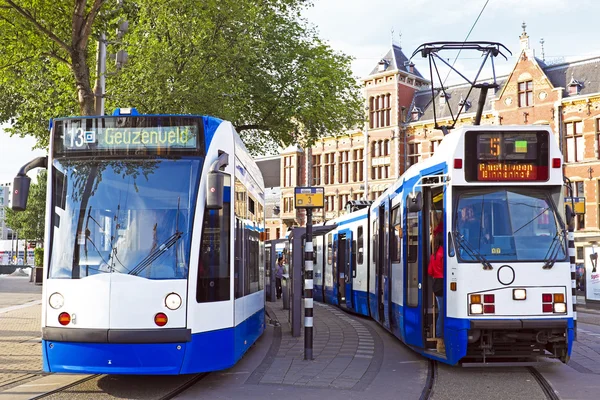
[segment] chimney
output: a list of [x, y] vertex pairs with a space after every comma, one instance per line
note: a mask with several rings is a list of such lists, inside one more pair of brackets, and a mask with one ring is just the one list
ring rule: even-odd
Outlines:
[[415, 64], [412, 62], [411, 61], [408, 65], [408, 72], [411, 72], [409, 73], [414, 74], [414, 68]]

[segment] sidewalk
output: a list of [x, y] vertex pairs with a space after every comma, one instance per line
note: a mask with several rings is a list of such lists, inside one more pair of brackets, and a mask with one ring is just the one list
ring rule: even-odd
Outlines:
[[41, 287], [29, 283], [29, 278], [22, 277], [1, 276], [0, 281], [0, 393], [12, 387], [38, 377], [42, 376], [41, 343]]
[[287, 310], [283, 310], [281, 299], [274, 303], [268, 301], [266, 305], [270, 317], [278, 320], [280, 326], [268, 325], [264, 334], [237, 365], [225, 371], [212, 373], [193, 387], [177, 397], [177, 399], [230, 399], [261, 400], [275, 396], [288, 400], [297, 399], [308, 400], [337, 399], [352, 400], [376, 398], [384, 399], [395, 398], [419, 399], [427, 376], [428, 364], [426, 360], [405, 346], [369, 319], [347, 314], [337, 308], [314, 302], [313, 360], [304, 360], [304, 337], [292, 337]]

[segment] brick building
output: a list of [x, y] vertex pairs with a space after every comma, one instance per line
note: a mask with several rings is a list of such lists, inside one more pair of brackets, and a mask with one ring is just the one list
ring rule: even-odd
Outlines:
[[[456, 126], [473, 125], [479, 96], [479, 90], [474, 88], [467, 99], [469, 84], [446, 87], [446, 96], [440, 91], [433, 99], [429, 83], [408, 60], [399, 46], [393, 45], [390, 50], [375, 67], [368, 76], [362, 79], [368, 123], [365, 127], [323, 139], [306, 151], [294, 145], [281, 153], [281, 216], [283, 225], [288, 226], [304, 223], [304, 214], [293, 209], [293, 187], [307, 185], [324, 186], [326, 199], [324, 214], [315, 213], [315, 220], [336, 218], [342, 212], [347, 200], [365, 198], [365, 186], [368, 190], [368, 198], [373, 199], [384, 191], [409, 166], [431, 155], [442, 138], [442, 133], [434, 128], [433, 101], [438, 124], [443, 125], [451, 122], [449, 108], [456, 112], [460, 106], [465, 107]], [[535, 56], [529, 44], [529, 38], [524, 27], [520, 39], [520, 53], [510, 75], [496, 78], [500, 88], [489, 91], [480, 124], [542, 124], [551, 126], [563, 152], [565, 173], [573, 182], [574, 195], [586, 198], [586, 215], [577, 217], [576, 240], [581, 244], [600, 239], [600, 57], [549, 65]]]

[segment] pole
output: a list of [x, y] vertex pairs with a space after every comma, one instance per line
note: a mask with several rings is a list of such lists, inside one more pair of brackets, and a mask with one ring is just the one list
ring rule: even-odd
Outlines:
[[[363, 194], [364, 200], [369, 200], [368, 182], [369, 164], [368, 159], [370, 151], [369, 150], [369, 142], [368, 137], [369, 133], [368, 131], [370, 122], [367, 120], [365, 124], [364, 152], [363, 155], [364, 165], [363, 169], [364, 173], [364, 185], [365, 185]], [[367, 108], [367, 114], [368, 112], [368, 106]]]
[[306, 360], [313, 360], [313, 254], [312, 231], [312, 208], [306, 209], [307, 215], [306, 233], [305, 254], [305, 318], [304, 323], [305, 327], [304, 344], [305, 349], [304, 358]]
[[576, 282], [576, 253], [574, 235], [575, 220], [574, 215], [568, 223], [568, 252], [570, 261], [571, 273], [572, 298], [573, 310], [573, 320], [574, 324], [573, 328], [574, 332], [574, 340], [577, 340], [577, 305]]
[[104, 115], [104, 101], [105, 85], [106, 63], [106, 36], [104, 32], [102, 32], [98, 41], [97, 58], [97, 74], [95, 86], [94, 90], [95, 98], [95, 111], [97, 115]]

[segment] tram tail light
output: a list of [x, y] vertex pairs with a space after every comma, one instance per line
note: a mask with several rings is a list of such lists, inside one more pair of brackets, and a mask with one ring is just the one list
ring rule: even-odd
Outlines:
[[470, 296], [470, 300], [472, 304], [481, 304], [481, 295], [477, 294], [475, 294]]
[[486, 304], [483, 306], [483, 310], [484, 314], [494, 314], [495, 312], [495, 305], [493, 304]]
[[495, 299], [495, 295], [493, 294], [487, 294], [485, 295], [484, 296], [484, 303], [494, 303]]
[[470, 304], [470, 313], [473, 314], [482, 314], [483, 312], [483, 305], [478, 303], [473, 303], [475, 304]]
[[70, 314], [66, 312], [63, 312], [59, 314], [58, 320], [60, 324], [64, 326], [68, 325], [71, 321], [71, 317]]
[[450, 286], [451, 291], [456, 291], [457, 289], [457, 284], [456, 282], [452, 282], [451, 281]]
[[154, 321], [157, 326], [161, 327], [166, 325], [168, 321], [168, 318], [166, 314], [162, 313], [157, 313], [154, 318]]
[[544, 293], [546, 294], [542, 294], [542, 302], [545, 303], [551, 303], [553, 298], [552, 294]]
[[564, 294], [560, 293], [555, 293], [553, 297], [554, 301], [554, 303], [564, 303]]
[[551, 303], [546, 303], [542, 304], [542, 311], [545, 313], [549, 313], [553, 312], [553, 304]]
[[462, 169], [463, 160], [461, 159], [454, 159], [454, 168], [457, 169]]
[[559, 158], [553, 158], [552, 161], [552, 167], [555, 168], [561, 168], [561, 159]]
[[554, 303], [554, 313], [566, 313], [566, 303], [562, 302], [560, 303]]

